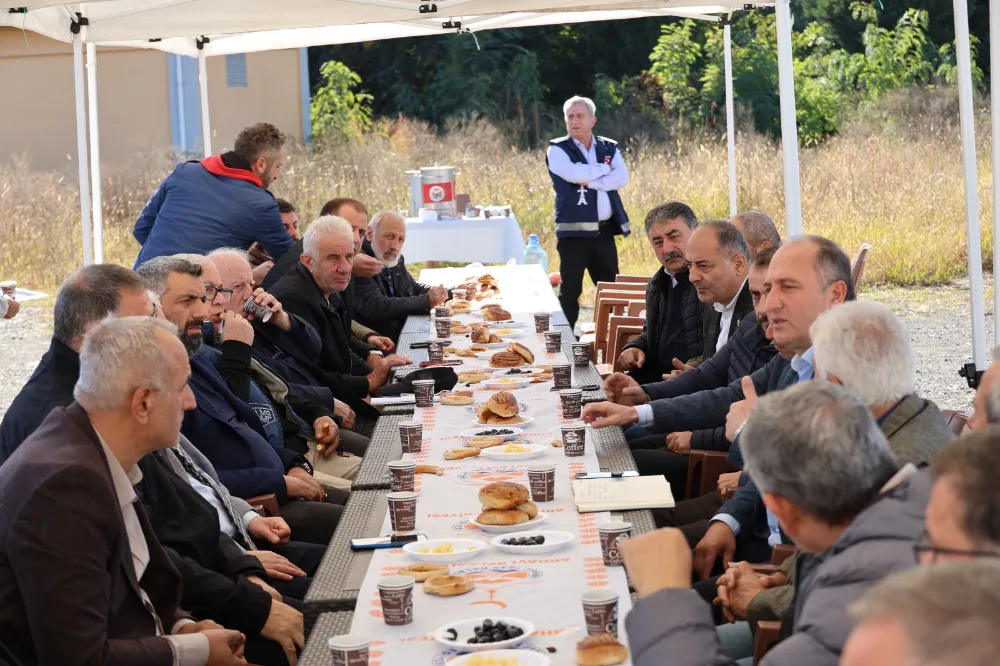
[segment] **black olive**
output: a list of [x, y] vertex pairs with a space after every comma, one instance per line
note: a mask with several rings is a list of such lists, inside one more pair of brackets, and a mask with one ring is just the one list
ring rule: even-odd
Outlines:
[[478, 638], [472, 637], [474, 638], [470, 638], [467, 640], [467, 644], [478, 644], [479, 642]]
[[507, 624], [502, 621], [499, 621], [493, 626], [497, 629], [504, 630], [507, 628]]
[[506, 640], [505, 632], [498, 631], [494, 631], [492, 635], [493, 642], [498, 642]]
[[446, 637], [450, 640], [457, 640], [457, 631], [453, 628], [449, 628], [446, 632]]
[[493, 626], [493, 621], [490, 619], [485, 619], [482, 625], [482, 629], [487, 630], [491, 629], [494, 625]]

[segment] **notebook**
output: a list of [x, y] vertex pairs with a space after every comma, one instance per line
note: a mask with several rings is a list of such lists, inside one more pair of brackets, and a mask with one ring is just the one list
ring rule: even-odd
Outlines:
[[572, 489], [578, 512], [585, 513], [607, 511], [618, 511], [657, 508], [672, 508], [675, 504], [669, 484], [662, 475], [650, 476], [577, 480], [572, 482]]

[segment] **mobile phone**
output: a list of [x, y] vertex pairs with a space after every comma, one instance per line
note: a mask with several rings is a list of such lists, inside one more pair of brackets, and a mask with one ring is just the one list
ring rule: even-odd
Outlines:
[[579, 473], [574, 477], [579, 480], [592, 479], [621, 478], [628, 477], [636, 477], [640, 474], [636, 471], [624, 471], [622, 472], [601, 472]]
[[390, 535], [378, 537], [366, 538], [355, 538], [350, 540], [351, 550], [369, 550], [389, 548], [398, 548], [408, 543], [419, 541], [423, 541], [427, 539], [425, 533], [398, 533]]

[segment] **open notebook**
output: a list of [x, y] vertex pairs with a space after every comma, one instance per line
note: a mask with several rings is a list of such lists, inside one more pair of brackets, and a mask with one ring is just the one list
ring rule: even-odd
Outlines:
[[618, 511], [657, 508], [672, 508], [675, 504], [670, 485], [662, 475], [651, 476], [578, 480], [572, 481], [572, 489], [578, 512], [583, 513], [607, 511]]

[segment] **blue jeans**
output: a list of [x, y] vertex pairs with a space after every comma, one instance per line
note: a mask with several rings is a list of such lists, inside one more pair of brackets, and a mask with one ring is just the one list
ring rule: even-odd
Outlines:
[[754, 637], [747, 622], [738, 622], [731, 624], [724, 624], [716, 626], [717, 636], [723, 650], [729, 658], [735, 661], [741, 666], [752, 666], [753, 660]]

